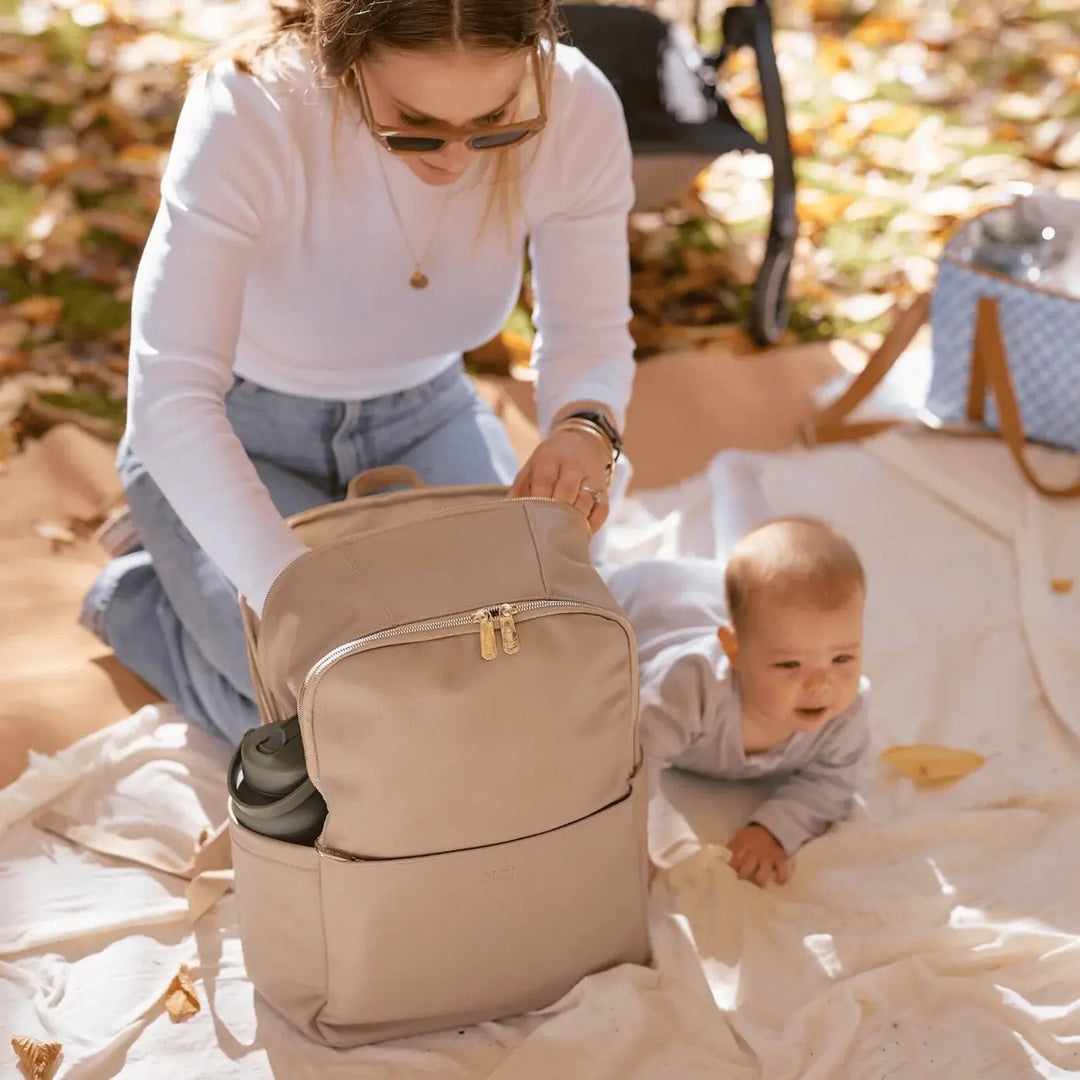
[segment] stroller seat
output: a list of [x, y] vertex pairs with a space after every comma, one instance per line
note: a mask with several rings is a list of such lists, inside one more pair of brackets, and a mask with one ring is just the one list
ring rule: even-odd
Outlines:
[[[768, 153], [773, 164], [773, 206], [765, 254], [754, 285], [749, 328], [759, 344], [774, 345], [788, 325], [788, 279], [797, 231], [794, 170], [783, 95], [774, 51], [772, 19], [767, 0], [755, 0], [750, 4], [729, 7], [722, 15], [722, 46], [716, 54], [704, 56], [686, 34], [650, 10], [621, 4], [567, 3], [560, 7], [570, 40], [608, 77], [622, 102], [634, 158], [635, 210], [657, 210], [686, 191], [696, 176], [717, 158], [732, 151]], [[756, 55], [767, 127], [766, 139], [760, 142], [738, 121], [717, 87], [717, 73], [733, 50], [750, 46]]]

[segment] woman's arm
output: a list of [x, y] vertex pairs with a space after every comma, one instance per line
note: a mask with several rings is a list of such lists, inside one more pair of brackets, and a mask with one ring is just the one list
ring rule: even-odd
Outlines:
[[199, 544], [258, 612], [274, 576], [305, 549], [279, 515], [225, 414], [225, 396], [230, 387], [249, 260], [259, 239], [285, 215], [289, 193], [291, 150], [279, 108], [258, 80], [223, 66], [196, 78], [183, 107], [162, 185], [162, 201], [139, 266], [133, 297], [128, 426], [130, 445]]
[[[609, 458], [599, 441], [580, 431], [560, 430], [557, 422], [570, 413], [589, 409], [605, 413], [618, 430], [622, 427], [634, 375], [633, 341], [630, 332], [630, 277], [627, 218], [633, 203], [632, 160], [622, 107], [612, 87], [594, 66], [576, 54], [570, 71], [558, 71], [552, 93], [552, 154], [557, 162], [559, 197], [551, 212], [533, 224], [530, 247], [537, 332], [532, 358], [537, 370], [537, 409], [543, 440], [514, 485], [514, 494], [550, 495], [589, 511], [590, 497], [577, 495], [583, 483], [594, 491], [606, 489]], [[605, 503], [589, 514], [590, 525], [597, 529], [608, 512]]]
[[602, 404], [621, 428], [634, 376], [633, 341], [630, 332], [630, 276], [627, 217], [633, 204], [632, 159], [621, 103], [602, 73], [581, 56], [571, 72], [559, 71], [552, 92], [553, 131], [560, 195], [551, 212], [532, 226], [530, 247], [537, 333], [533, 355], [538, 374], [537, 397], [541, 434], [546, 434], [557, 414], [580, 401]]

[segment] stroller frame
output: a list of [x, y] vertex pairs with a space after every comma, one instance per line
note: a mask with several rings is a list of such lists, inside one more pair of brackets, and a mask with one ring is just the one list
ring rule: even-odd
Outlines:
[[[634, 161], [635, 210], [658, 210], [685, 191], [697, 175], [719, 157], [732, 151], [766, 153], [772, 161], [772, 211], [764, 254], [753, 288], [749, 321], [752, 335], [760, 345], [774, 345], [786, 329], [789, 316], [788, 281], [798, 231], [794, 161], [788, 128], [786, 108], [773, 39], [773, 22], [768, 0], [755, 0], [727, 7], [721, 15], [721, 46], [716, 53], [704, 56], [698, 74], [717, 114], [702, 123], [685, 123], [670, 119], [662, 125], [640, 121], [628, 99], [624, 77], [626, 57], [618, 55], [619, 43], [610, 39], [616, 18], [628, 25], [630, 20], [663, 38], [669, 25], [661, 17], [643, 8], [585, 3], [564, 3], [562, 10], [571, 41], [608, 76], [624, 104]], [[766, 138], [760, 142], [739, 123], [717, 86], [720, 71], [732, 52], [750, 47], [755, 53], [766, 125]]]

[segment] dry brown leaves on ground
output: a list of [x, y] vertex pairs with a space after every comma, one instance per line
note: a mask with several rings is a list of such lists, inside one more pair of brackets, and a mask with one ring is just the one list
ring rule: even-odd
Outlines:
[[[930, 286], [942, 241], [957, 221], [998, 196], [1003, 182], [1022, 179], [1080, 196], [1080, 0], [853, 3], [844, 0], [779, 0], [777, 44], [798, 164], [800, 230], [791, 287], [793, 341], [844, 335], [874, 345], [894, 297]], [[191, 60], [262, 10], [257, 2], [188, 5], [178, 0], [0, 0], [0, 335], [0, 460], [24, 439], [70, 416], [98, 434], [113, 438], [123, 426], [131, 289], [139, 254], [158, 203], [158, 187]], [[728, 155], [701, 176], [693, 190], [662, 214], [637, 215], [632, 223], [634, 333], [641, 358], [663, 349], [721, 344], [737, 354], [755, 351], [744, 329], [749, 298], [769, 221], [769, 160], [764, 155]], [[726, 98], [751, 132], [763, 134], [753, 56], [746, 51], [732, 57], [721, 79]], [[517, 310], [502, 341], [470, 357], [475, 364], [503, 369], [526, 356], [532, 330], [526, 309]], [[703, 22], [707, 35], [716, 20], [708, 1]]]

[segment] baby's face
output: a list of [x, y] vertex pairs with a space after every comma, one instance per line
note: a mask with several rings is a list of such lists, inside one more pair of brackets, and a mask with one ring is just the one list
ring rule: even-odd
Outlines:
[[739, 636], [736, 666], [740, 677], [744, 708], [774, 729], [791, 732], [814, 732], [849, 708], [857, 697], [862, 671], [862, 650], [864, 594], [861, 590], [843, 606], [832, 610], [759, 601], [752, 615], [751, 627]]

